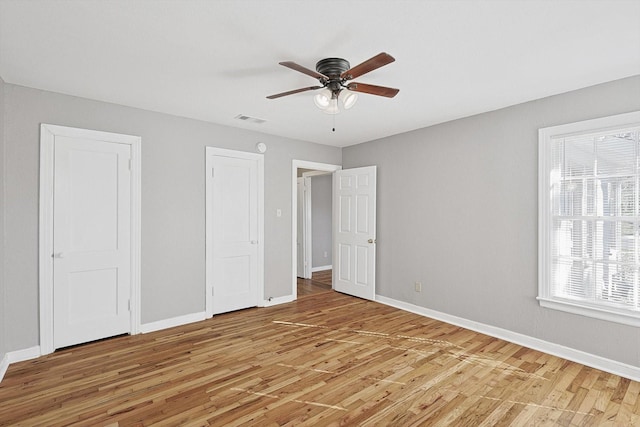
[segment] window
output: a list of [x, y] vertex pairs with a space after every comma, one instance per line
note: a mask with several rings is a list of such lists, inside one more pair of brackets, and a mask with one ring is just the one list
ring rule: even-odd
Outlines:
[[640, 111], [615, 116], [541, 129], [539, 135], [539, 300], [542, 306], [636, 326], [640, 326]]

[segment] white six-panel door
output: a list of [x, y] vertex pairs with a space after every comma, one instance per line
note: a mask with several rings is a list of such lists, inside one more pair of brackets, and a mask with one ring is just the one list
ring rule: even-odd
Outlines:
[[251, 153], [244, 153], [207, 147], [207, 293], [207, 314], [211, 315], [256, 306], [260, 303], [260, 287], [262, 283], [262, 257], [261, 202], [261, 166], [262, 156]]
[[54, 160], [53, 256], [53, 303], [54, 349], [125, 333], [131, 332], [130, 302], [131, 288], [131, 192], [130, 170], [131, 148], [128, 144], [107, 142], [88, 138], [56, 136]]
[[375, 296], [376, 217], [376, 165], [358, 168], [342, 170], [334, 172], [333, 189], [333, 226], [334, 232], [333, 245], [333, 281], [335, 290], [362, 298], [374, 300]]

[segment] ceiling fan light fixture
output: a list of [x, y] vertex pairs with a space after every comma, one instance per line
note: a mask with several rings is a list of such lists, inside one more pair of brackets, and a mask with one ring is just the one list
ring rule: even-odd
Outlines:
[[322, 110], [329, 108], [332, 100], [332, 93], [330, 89], [326, 88], [318, 92], [314, 97], [314, 102], [317, 107]]
[[341, 91], [339, 96], [345, 109], [350, 109], [356, 102], [358, 98], [358, 97], [357, 93], [351, 91], [346, 89], [345, 89]]
[[333, 97], [335, 98], [330, 99], [329, 105], [327, 108], [323, 109], [323, 112], [327, 114], [333, 114], [331, 115], [337, 114], [340, 112], [338, 106], [338, 101], [337, 97]]

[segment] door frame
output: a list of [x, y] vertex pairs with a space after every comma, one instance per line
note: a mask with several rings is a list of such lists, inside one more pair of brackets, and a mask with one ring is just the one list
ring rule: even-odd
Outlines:
[[[298, 168], [313, 170], [302, 176], [310, 176], [315, 174], [319, 174], [332, 173], [343, 168], [341, 165], [315, 162], [293, 159], [292, 162], [292, 176], [291, 180], [292, 196], [292, 209], [291, 213], [292, 233], [291, 259], [292, 263], [292, 300], [297, 300], [297, 209], [298, 207], [297, 188]], [[315, 171], [322, 171], [318, 173]]]
[[208, 172], [213, 166], [210, 159], [211, 156], [218, 156], [257, 161], [258, 231], [257, 290], [257, 302], [258, 306], [265, 306], [264, 293], [264, 183], [264, 155], [255, 153], [206, 146], [205, 151], [205, 269], [205, 314], [207, 319], [213, 316], [213, 273], [212, 269], [213, 259], [213, 248], [209, 246], [213, 238], [213, 225], [211, 222], [211, 216], [210, 207], [213, 202], [213, 187], [211, 184], [212, 175]]
[[40, 353], [44, 355], [54, 352], [53, 297], [53, 234], [54, 170], [55, 136], [62, 136], [76, 138], [98, 139], [104, 142], [126, 144], [130, 145], [131, 153], [131, 252], [131, 260], [130, 331], [131, 335], [140, 333], [141, 312], [140, 293], [141, 201], [141, 137], [107, 132], [62, 126], [42, 123], [40, 127], [40, 176], [39, 199], [39, 309]]

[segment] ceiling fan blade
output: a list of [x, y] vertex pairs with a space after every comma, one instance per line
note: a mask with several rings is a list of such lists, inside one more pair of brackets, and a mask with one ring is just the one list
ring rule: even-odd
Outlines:
[[352, 91], [387, 97], [392, 99], [399, 91], [399, 89], [360, 83], [353, 82], [348, 85], [348, 89]]
[[272, 95], [265, 97], [268, 99], [275, 99], [281, 97], [298, 93], [306, 91], [314, 90], [323, 88], [323, 86], [310, 86], [312, 87], [307, 87], [289, 91]]
[[281, 62], [279, 64], [294, 70], [310, 76], [320, 80], [323, 79], [328, 79], [328, 77], [322, 74], [315, 71], [311, 70], [296, 63], [291, 61], [287, 61]]
[[341, 78], [348, 80], [353, 79], [395, 61], [395, 58], [388, 54], [383, 52], [366, 61], [346, 71], [341, 74]]

